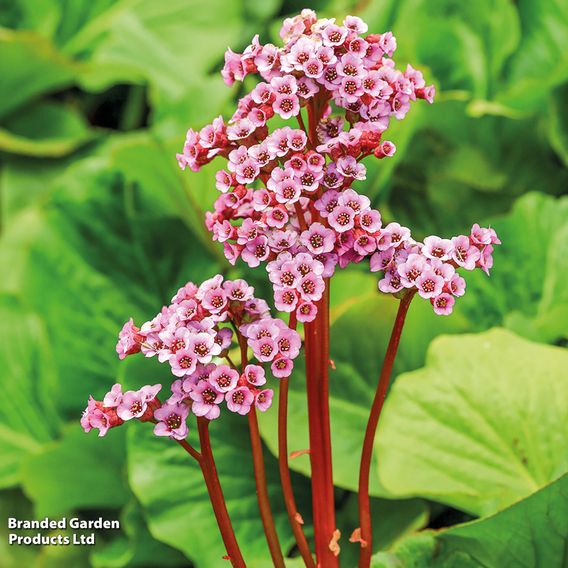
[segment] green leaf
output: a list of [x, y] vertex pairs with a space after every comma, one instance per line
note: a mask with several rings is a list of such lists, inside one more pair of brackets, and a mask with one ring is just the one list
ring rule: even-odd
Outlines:
[[24, 31], [13, 31], [1, 28], [0, 33], [0, 75], [2, 79], [2, 97], [0, 101], [0, 118], [4, 117], [9, 113], [40, 95], [67, 87], [73, 83], [73, 79], [76, 68], [71, 61], [60, 54], [47, 39], [32, 32]]
[[[375, 293], [374, 297], [367, 298], [363, 295], [358, 302], [346, 309], [336, 320], [331, 329], [331, 356], [336, 369], [330, 369], [330, 405], [333, 451], [334, 484], [357, 492], [357, 476], [353, 472], [358, 470], [361, 446], [382, 362], [398, 304], [398, 300]], [[435, 315], [428, 303], [415, 301], [410, 309], [393, 374], [420, 367], [423, 363], [427, 347], [432, 338], [441, 333], [464, 331], [466, 323], [461, 317], [441, 318]], [[290, 451], [308, 449], [308, 423], [305, 396], [305, 376], [303, 360], [297, 360], [290, 382], [288, 413], [288, 435]], [[260, 416], [262, 434], [271, 451], [277, 455], [277, 413], [268, 411]], [[303, 455], [290, 460], [291, 469], [310, 476], [309, 456]], [[371, 495], [389, 496], [388, 492], [381, 488], [376, 477], [371, 476]], [[376, 288], [376, 276], [366, 275], [369, 285], [364, 285], [362, 276], [356, 279], [358, 290], [368, 289], [371, 285]], [[355, 271], [346, 271], [345, 281], [338, 275], [338, 279], [348, 285], [350, 275]], [[333, 307], [336, 290], [332, 281], [331, 290]], [[345, 293], [339, 289], [339, 299]]]
[[2, 371], [0, 383], [5, 400], [10, 402], [0, 406], [0, 451], [3, 457], [0, 466], [0, 488], [10, 487], [20, 483], [20, 465], [26, 456], [37, 452], [43, 443], [49, 441], [57, 431], [59, 422], [54, 412], [51, 396], [55, 378], [50, 348], [43, 324], [35, 314], [25, 309], [13, 295], [1, 294], [0, 299], [0, 367]]
[[565, 276], [568, 272], [568, 198], [555, 199], [534, 192], [517, 201], [511, 213], [504, 217], [495, 219], [492, 223], [502, 241], [494, 252], [494, 266], [489, 279], [481, 272], [469, 274], [467, 280], [467, 293], [460, 301], [460, 310], [481, 329], [494, 325], [503, 325], [524, 336], [538, 341], [553, 342], [568, 336], [568, 289], [565, 285]]
[[187, 566], [187, 561], [180, 552], [154, 539], [148, 530], [140, 505], [134, 499], [124, 507], [120, 519], [121, 528], [126, 535], [122, 533], [105, 546], [96, 548], [91, 555], [91, 563], [94, 568], [115, 568], [134, 567], [142, 565], [147, 567], [154, 566], [162, 567], [171, 566]]
[[506, 566], [512, 568], [566, 566], [566, 542], [568, 535], [568, 476], [564, 476], [525, 499], [490, 517], [438, 532], [428, 532], [405, 540], [390, 552], [375, 555], [371, 564], [373, 568], [392, 568], [402, 566], [410, 568], [474, 568]]
[[492, 513], [535, 491], [568, 470], [568, 443], [557, 426], [568, 421], [568, 352], [563, 349], [533, 343], [504, 330], [496, 329], [477, 335], [440, 337], [433, 342], [424, 368], [398, 378], [387, 400], [379, 427], [376, 444], [381, 482], [394, 497], [422, 496], [445, 503], [476, 515]]
[[38, 103], [25, 109], [8, 119], [0, 130], [0, 150], [11, 153], [34, 157], [51, 158], [62, 157], [72, 152], [95, 137], [95, 132], [88, 128], [82, 116], [72, 109], [56, 103]]
[[142, 189], [124, 183], [122, 177], [101, 158], [91, 158], [71, 167], [56, 183], [56, 189], [45, 211], [26, 214], [27, 225], [12, 223], [0, 246], [0, 265], [6, 276], [0, 288], [24, 298], [44, 320], [53, 346], [61, 387], [56, 401], [61, 410], [75, 413], [82, 409], [88, 393], [96, 393], [109, 386], [116, 372], [118, 360], [114, 349], [117, 334], [123, 322], [131, 316], [143, 321], [150, 319], [187, 279], [199, 281], [218, 271], [216, 264], [202, 247], [191, 247], [192, 235], [178, 218], [161, 215], [143, 207]]
[[[49, 516], [54, 517], [61, 516], [76, 509], [101, 507], [120, 508], [128, 500], [128, 492], [123, 472], [125, 449], [124, 430], [118, 429], [110, 431], [102, 442], [94, 433], [86, 435], [77, 422], [71, 426], [60, 440], [44, 447], [41, 452], [31, 457], [23, 464], [22, 481], [24, 492], [34, 501], [37, 517]], [[104, 467], [99, 466], [104, 462]]]
[[568, 7], [563, 0], [519, 0], [518, 9], [523, 33], [520, 44], [510, 62], [507, 77], [507, 88], [502, 90], [495, 99], [515, 109], [528, 110], [538, 110], [550, 89], [568, 80]]
[[552, 146], [567, 168], [568, 166], [568, 85], [564, 85], [553, 91], [550, 97], [550, 114], [548, 127], [549, 137]]
[[[414, 532], [421, 529], [427, 524], [429, 517], [429, 510], [427, 504], [423, 501], [418, 499], [406, 500], [371, 499], [371, 511], [373, 519], [373, 537], [374, 549], [379, 550], [387, 549]], [[337, 513], [337, 523], [342, 535], [340, 542], [341, 550], [340, 556], [342, 566], [357, 566], [360, 547], [359, 543], [351, 543], [348, 539], [354, 529], [359, 526], [359, 512], [357, 495], [352, 493], [347, 498], [345, 503]]]
[[[227, 3], [222, 0], [176, 0], [158, 4], [150, 0], [136, 0], [132, 2], [119, 4], [115, 10], [108, 10], [89, 22], [65, 47], [67, 53], [79, 54], [86, 50], [92, 53], [90, 57], [90, 67], [81, 79], [88, 88], [99, 89], [124, 78], [136, 82], [149, 82], [152, 105], [158, 107], [181, 99], [188, 84], [197, 82], [222, 60], [222, 52], [237, 40], [241, 21], [242, 9], [240, 3]], [[201, 47], [198, 49], [188, 49], [189, 44]]]
[[[151, 424], [136, 424], [128, 431], [128, 453], [130, 485], [145, 509], [151, 533], [156, 538], [182, 551], [199, 567], [217, 566], [225, 553], [200, 469], [194, 460], [179, 446], [171, 440], [157, 438], [152, 433]], [[227, 413], [221, 419], [212, 423], [210, 429], [213, 450], [227, 505], [241, 550], [247, 562], [268, 562], [268, 551], [259, 517], [246, 419]], [[282, 500], [276, 461], [266, 452], [268, 488], [276, 524], [284, 551], [288, 551], [292, 543], [291, 532]], [[189, 442], [196, 445], [194, 425]], [[299, 502], [308, 497], [299, 491], [296, 496]]]

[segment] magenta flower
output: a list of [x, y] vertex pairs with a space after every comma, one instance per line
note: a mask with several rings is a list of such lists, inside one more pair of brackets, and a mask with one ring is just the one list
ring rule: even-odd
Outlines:
[[227, 408], [231, 411], [243, 415], [248, 414], [255, 398], [253, 394], [247, 386], [243, 386], [226, 393], [225, 397], [227, 404]]
[[83, 413], [80, 422], [83, 429], [87, 434], [93, 428], [99, 430], [99, 437], [104, 437], [110, 428], [117, 426], [124, 422], [117, 416], [115, 409], [111, 408], [106, 409], [101, 402], [95, 400], [90, 395], [87, 407]]
[[134, 324], [131, 317], [124, 325], [119, 334], [119, 339], [115, 349], [121, 360], [125, 358], [128, 355], [136, 353], [140, 351], [141, 345], [143, 338], [140, 334], [140, 330]]
[[448, 315], [452, 314], [453, 306], [455, 303], [455, 298], [451, 295], [447, 293], [442, 293], [431, 300], [433, 306], [434, 312], [438, 315]]
[[429, 258], [445, 261], [449, 259], [453, 253], [454, 245], [452, 241], [447, 239], [443, 239], [436, 236], [429, 236], [424, 239], [424, 246], [422, 249], [422, 253]]
[[262, 366], [254, 365], [249, 364], [245, 367], [243, 375], [248, 383], [256, 387], [264, 385], [266, 382], [265, 372]]
[[225, 393], [232, 390], [236, 387], [240, 377], [239, 373], [235, 370], [226, 365], [220, 365], [212, 372], [209, 378], [210, 384], [214, 386], [216, 390], [222, 393]]
[[210, 382], [200, 381], [190, 393], [190, 397], [193, 401], [191, 409], [196, 416], [202, 416], [210, 420], [216, 419], [220, 414], [220, 409], [218, 405], [222, 402], [224, 397], [222, 392], [218, 391]]
[[105, 396], [103, 400], [103, 406], [107, 408], [115, 408], [119, 406], [122, 401], [123, 395], [121, 388], [121, 385], [117, 383], [117, 384], [113, 385], [112, 389]]
[[169, 360], [172, 372], [175, 376], [182, 377], [189, 375], [195, 371], [198, 360], [197, 356], [193, 352], [188, 349], [181, 349], [174, 354]]
[[153, 429], [156, 436], [165, 436], [179, 440], [185, 439], [188, 434], [188, 429], [186, 421], [189, 413], [189, 407], [183, 403], [170, 404], [166, 403], [154, 412], [154, 417], [158, 422]]
[[309, 228], [301, 234], [300, 240], [309, 251], [315, 255], [330, 252], [334, 249], [335, 241], [335, 234], [333, 230], [327, 228], [320, 223], [313, 223]]
[[430, 269], [424, 271], [421, 275], [416, 278], [415, 283], [419, 295], [424, 298], [428, 299], [439, 295], [442, 291], [444, 284], [444, 279], [432, 270]]
[[277, 378], [285, 378], [290, 376], [292, 372], [293, 368], [293, 361], [285, 357], [279, 356], [271, 363], [271, 370], [273, 375]]
[[254, 401], [256, 408], [263, 412], [267, 411], [271, 407], [274, 393], [272, 389], [264, 389], [263, 391], [257, 392]]
[[116, 410], [117, 414], [121, 420], [125, 421], [142, 417], [146, 411], [150, 402], [154, 400], [163, 385], [157, 384], [152, 386], [148, 385], [143, 387], [137, 391], [129, 391], [125, 392], [119, 405]]

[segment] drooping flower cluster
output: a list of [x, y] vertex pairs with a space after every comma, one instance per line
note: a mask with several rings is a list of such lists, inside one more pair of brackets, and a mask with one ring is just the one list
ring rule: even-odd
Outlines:
[[[432, 101], [435, 89], [426, 86], [421, 73], [410, 66], [403, 72], [396, 70], [391, 57], [397, 44], [391, 33], [365, 35], [368, 27], [360, 18], [348, 16], [340, 26], [333, 20], [318, 19], [312, 10], [304, 10], [299, 16], [286, 20], [280, 34], [285, 46], [261, 45], [257, 35], [241, 55], [227, 51], [223, 76], [228, 85], [252, 73], [260, 75], [260, 82], [238, 102], [237, 110], [226, 125], [221, 116], [198, 132], [189, 129], [183, 153], [178, 155], [180, 166], [197, 170], [216, 156], [222, 156], [228, 160], [227, 168], [216, 173], [216, 186], [222, 194], [215, 203], [215, 211], [207, 215], [206, 223], [214, 238], [223, 244], [226, 258], [234, 264], [239, 257], [251, 267], [267, 262], [278, 308], [285, 311], [296, 311], [299, 321], [313, 321], [325, 286], [324, 279], [333, 275], [336, 266], [360, 261], [373, 253], [381, 224], [380, 212], [370, 208], [370, 201], [350, 187], [354, 181], [366, 179], [366, 168], [360, 161], [372, 154], [379, 158], [393, 156], [395, 146], [381, 137], [391, 118], [403, 119], [411, 101], [420, 98]], [[297, 118], [299, 128], [283, 127], [269, 131], [268, 122], [275, 114], [284, 119]], [[307, 110], [307, 129], [302, 114], [302, 108]]]
[[[118, 336], [117, 351], [120, 358], [141, 352], [147, 357], [155, 357], [162, 363], [168, 364], [174, 377], [169, 398], [162, 404], [155, 398], [162, 385], [146, 386], [138, 391], [121, 392], [120, 385], [115, 385], [101, 403], [91, 398], [82, 419], [84, 429], [98, 428], [102, 436], [112, 427], [134, 418], [144, 421], [156, 421], [155, 435], [184, 439], [187, 434], [186, 420], [190, 411], [211, 420], [220, 416], [220, 404], [224, 402], [230, 411], [246, 415], [253, 405], [263, 412], [271, 406], [273, 394], [271, 389], [262, 388], [266, 381], [265, 371], [261, 364], [270, 363], [272, 374], [280, 378], [289, 376], [293, 368], [293, 361], [299, 354], [301, 343], [299, 335], [279, 319], [271, 317], [266, 302], [254, 297], [254, 289], [243, 280], [226, 281], [219, 275], [198, 286], [190, 282], [178, 290], [170, 305], [163, 308], [157, 316], [139, 328], [129, 319]], [[238, 330], [237, 339], [242, 342], [245, 354], [250, 348], [259, 365], [243, 361], [242, 373], [235, 368], [227, 356], [233, 344], [233, 329]]]
[[492, 228], [481, 228], [478, 224], [474, 224], [469, 236], [461, 235], [446, 240], [436, 236], [425, 237], [423, 244], [412, 240], [409, 229], [392, 222], [382, 233], [377, 252], [372, 255], [370, 262], [372, 271], [383, 271], [384, 275], [378, 284], [380, 291], [387, 293], [398, 293], [406, 289], [416, 291], [420, 297], [430, 300], [436, 315], [448, 315], [452, 312], [456, 297], [464, 296], [466, 281], [455, 271], [459, 269], [472, 270], [478, 267], [488, 274], [493, 264], [493, 245], [501, 242]]

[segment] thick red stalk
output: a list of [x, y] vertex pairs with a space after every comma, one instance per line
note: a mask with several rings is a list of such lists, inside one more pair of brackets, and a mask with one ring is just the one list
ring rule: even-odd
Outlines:
[[[271, 509], [267, 488], [265, 466], [261, 439], [255, 407], [253, 404], [248, 414], [248, 419], [254, 470], [257, 494], [257, 499], [266, 539], [274, 566], [278, 568], [285, 568], [284, 560]], [[243, 371], [248, 361], [247, 354], [247, 343], [245, 338], [237, 331], [237, 335], [239, 342], [241, 353], [241, 369]]]
[[359, 507], [361, 547], [359, 561], [359, 568], [369, 568], [372, 554], [372, 530], [369, 489], [369, 484], [371, 461], [375, 436], [380, 416], [386, 396], [394, 362], [408, 309], [415, 292], [408, 292], [401, 298], [385, 356], [366, 429], [362, 450], [360, 468], [358, 497]]
[[198, 416], [197, 420], [201, 451], [198, 461], [201, 467], [203, 475], [208, 491], [214, 512], [227, 553], [227, 555], [233, 567], [238, 568], [247, 568], [241, 553], [226, 506], [224, 497], [218, 476], [210, 442], [208, 427], [209, 427], [209, 420]]
[[[310, 551], [309, 546], [301, 525], [301, 517], [298, 512], [295, 501], [289, 468], [288, 457], [287, 428], [287, 416], [288, 400], [289, 378], [280, 378], [278, 416], [278, 459], [282, 490], [285, 504], [290, 524], [300, 553], [307, 568], [315, 568], [315, 564]], [[297, 321], [293, 312], [290, 317], [289, 327], [295, 330], [297, 326]]]
[[324, 568], [333, 568], [338, 566], [338, 560], [330, 547], [336, 530], [332, 468], [331, 439], [329, 413], [328, 384], [329, 350], [329, 280], [326, 280], [326, 290], [323, 297], [317, 304], [318, 313], [314, 321], [305, 325], [305, 342], [308, 414], [309, 428], [312, 494], [316, 558], [318, 565]]

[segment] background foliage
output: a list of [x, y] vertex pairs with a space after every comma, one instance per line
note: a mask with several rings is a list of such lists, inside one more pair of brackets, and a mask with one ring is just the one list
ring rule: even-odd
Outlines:
[[[217, 272], [245, 276], [269, 296], [265, 274], [229, 267], [203, 227], [203, 214], [215, 199], [214, 168], [182, 176], [173, 158], [189, 126], [197, 127], [230, 108], [238, 91], [224, 88], [218, 72], [226, 45], [241, 49], [257, 31], [263, 40], [276, 40], [279, 20], [306, 6], [296, 0], [169, 0], [1, 0], [0, 7], [0, 384], [4, 396], [0, 411], [0, 511], [19, 518], [68, 516], [120, 518], [122, 529], [101, 534], [96, 548], [8, 548], [4, 519], [0, 527], [0, 564], [7, 568], [23, 566], [64, 567], [218, 566], [221, 546], [198, 472], [178, 450], [140, 428], [116, 429], [103, 440], [82, 434], [77, 421], [89, 393], [100, 395], [118, 378], [127, 385], [159, 380], [162, 369], [140, 360], [119, 365], [113, 350], [117, 332], [126, 318], [148, 320], [186, 279], [202, 280]], [[362, 15], [375, 33], [392, 29], [398, 39], [397, 63], [418, 65], [439, 91], [435, 105], [415, 105], [405, 121], [393, 125], [389, 136], [399, 148], [393, 159], [368, 163], [369, 177], [357, 187], [368, 194], [387, 220], [398, 219], [420, 234], [463, 232], [476, 220], [493, 223], [502, 238], [491, 279], [471, 273], [467, 293], [452, 318], [436, 318], [426, 305], [412, 305], [396, 366], [397, 379], [380, 427], [372, 487], [380, 528], [375, 566], [473, 567], [560, 566], [568, 529], [566, 425], [568, 418], [568, 196], [568, 98], [568, 4], [562, 0], [371, 0], [321, 0], [309, 4], [323, 16], [340, 18], [349, 13]], [[345, 538], [357, 524], [355, 491], [357, 454], [396, 303], [376, 294], [376, 278], [355, 266], [334, 279], [331, 398], [338, 511], [344, 566], [355, 566], [356, 547]], [[244, 469], [236, 477], [233, 465], [249, 459], [244, 423], [226, 418], [213, 427], [222, 482], [251, 566], [267, 566], [267, 553], [257, 520], [252, 475]], [[290, 398], [290, 448], [307, 447], [302, 372], [295, 373]], [[291, 460], [301, 511], [309, 519], [308, 458]], [[283, 541], [291, 546], [273, 457], [268, 456], [270, 488]], [[276, 451], [274, 412], [263, 415], [262, 431], [268, 450]]]

